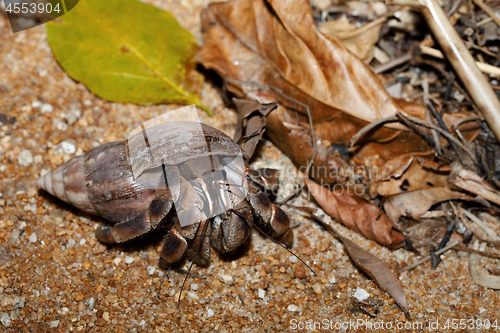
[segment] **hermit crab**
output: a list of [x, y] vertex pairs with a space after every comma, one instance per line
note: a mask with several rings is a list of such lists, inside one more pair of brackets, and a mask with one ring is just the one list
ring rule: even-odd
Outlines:
[[270, 201], [265, 193], [276, 190], [278, 182], [278, 171], [274, 169], [252, 169], [247, 154], [228, 136], [212, 127], [194, 122], [178, 121], [143, 129], [125, 141], [107, 143], [93, 149], [84, 155], [75, 157], [39, 178], [38, 185], [49, 193], [87, 213], [100, 216], [109, 221], [109, 225], [101, 225], [95, 232], [97, 239], [103, 243], [121, 243], [143, 235], [157, 228], [163, 228], [167, 230], [160, 258], [160, 267], [166, 267], [178, 261], [187, 253], [193, 253], [194, 262], [203, 266], [209, 262], [211, 247], [222, 253], [233, 251], [245, 241], [254, 225], [267, 235], [290, 247], [294, 241], [289, 218], [283, 210]]

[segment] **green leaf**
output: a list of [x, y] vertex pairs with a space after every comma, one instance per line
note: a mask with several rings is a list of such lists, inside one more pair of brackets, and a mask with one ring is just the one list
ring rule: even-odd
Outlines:
[[57, 60], [72, 78], [83, 83], [92, 91], [103, 98], [118, 102], [130, 102], [144, 104], [165, 102], [198, 105], [210, 114], [209, 110], [202, 106], [199, 97], [192, 93], [197, 82], [193, 81], [195, 64], [194, 57], [198, 48], [195, 38], [180, 26], [172, 15], [153, 6], [134, 0], [87, 0], [79, 2], [75, 8], [57, 20], [47, 24], [48, 40]]

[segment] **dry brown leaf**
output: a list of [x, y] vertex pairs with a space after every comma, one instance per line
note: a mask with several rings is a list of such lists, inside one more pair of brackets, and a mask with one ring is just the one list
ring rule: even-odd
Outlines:
[[431, 208], [435, 204], [443, 201], [460, 199], [461, 200], [472, 200], [473, 197], [462, 192], [452, 190], [447, 187], [435, 187], [425, 189], [402, 193], [386, 198], [383, 204], [384, 209], [387, 215], [392, 222], [396, 223], [401, 216], [405, 216], [417, 219]]
[[[327, 37], [318, 31], [310, 11], [309, 0], [296, 0], [235, 0], [227, 2], [211, 4], [202, 14], [202, 28], [204, 43], [196, 57], [205, 67], [217, 71], [226, 81], [226, 88], [237, 96], [257, 100], [263, 104], [279, 100], [280, 106], [268, 116], [267, 136], [300, 167], [306, 167], [313, 155], [307, 113], [303, 106], [307, 105], [311, 112], [317, 138], [326, 143], [346, 144], [354, 134], [371, 122], [394, 115], [397, 110], [411, 116], [425, 119], [423, 106], [391, 98], [375, 74], [358, 58], [351, 53], [337, 40]], [[352, 162], [360, 165], [379, 166], [396, 157], [405, 154], [431, 152], [430, 148], [421, 138], [396, 122], [374, 130], [364, 137], [357, 149], [352, 152]], [[328, 170], [340, 166], [344, 163], [335, 154], [335, 150], [327, 145], [320, 145], [315, 163], [312, 178], [326, 182], [335, 182], [338, 178]], [[444, 114], [445, 123], [455, 121], [459, 114], [452, 117]]]
[[397, 278], [389, 267], [385, 263], [375, 256], [361, 248], [349, 239], [338, 235], [345, 247], [348, 253], [356, 265], [364, 271], [380, 288], [388, 293], [402, 309], [409, 318], [410, 316], [405, 295], [403, 290]]
[[379, 179], [376, 179], [377, 184], [375, 184], [377, 193], [382, 196], [389, 196], [401, 193], [422, 189], [437, 187], [446, 187], [448, 183], [449, 172], [439, 172], [435, 170], [430, 170], [424, 167], [415, 156], [404, 156], [404, 157], [389, 161], [384, 165], [385, 169], [393, 165], [399, 165], [399, 168], [395, 167], [390, 170], [380, 170]]
[[378, 207], [357, 196], [353, 193], [349, 193], [343, 189], [338, 189], [331, 191], [306, 177], [305, 182], [310, 192], [314, 198], [326, 213], [334, 219], [366, 237], [392, 249], [398, 248], [404, 245], [405, 237], [401, 232]]
[[357, 27], [348, 21], [344, 14], [340, 19], [325, 22], [319, 30], [328, 37], [336, 38], [340, 42], [351, 52], [363, 60], [366, 64], [370, 63], [373, 58], [375, 45], [379, 39], [380, 31], [382, 25], [386, 20], [386, 16], [375, 20], [360, 27]]
[[272, 103], [263, 105], [255, 100], [249, 100], [233, 99], [237, 110], [238, 116], [235, 133], [233, 138], [249, 156], [253, 155], [255, 148], [265, 132], [268, 114], [277, 107], [277, 103]]
[[458, 174], [454, 179], [450, 179], [450, 183], [454, 184], [456, 186], [469, 192], [480, 196], [500, 206], [500, 192], [495, 189], [488, 183], [472, 171], [465, 169], [461, 169]]
[[359, 267], [366, 274], [383, 290], [389, 294], [402, 309], [410, 319], [410, 316], [405, 295], [397, 278], [387, 264], [374, 255], [366, 251], [349, 239], [340, 235], [331, 225], [331, 219], [327, 216], [325, 220], [318, 217], [309, 211], [310, 207], [295, 207], [295, 208], [305, 212], [313, 218], [323, 227], [329, 232], [339, 238], [343, 244], [348, 254], [358, 268]]

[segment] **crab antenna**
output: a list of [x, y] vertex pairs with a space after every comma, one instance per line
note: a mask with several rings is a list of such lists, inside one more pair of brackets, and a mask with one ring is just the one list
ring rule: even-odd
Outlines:
[[317, 275], [312, 268], [308, 265], [298, 256], [292, 251], [287, 248], [282, 244], [277, 241], [265, 233], [258, 227], [254, 224], [254, 227], [258, 230], [265, 236], [280, 246], [294, 256], [304, 264], [314, 275], [314, 276], [318, 276]]
[[[179, 297], [177, 302], [177, 306], [179, 309], [180, 305], [180, 302], [184, 286], [189, 276], [194, 263], [194, 260], [198, 254], [202, 246], [202, 242], [201, 240], [192, 258], [192, 260], [188, 270], [183, 281], [179, 294]], [[202, 240], [204, 236], [207, 229], [207, 228], [209, 221], [205, 221], [202, 232], [202, 233], [200, 237]]]

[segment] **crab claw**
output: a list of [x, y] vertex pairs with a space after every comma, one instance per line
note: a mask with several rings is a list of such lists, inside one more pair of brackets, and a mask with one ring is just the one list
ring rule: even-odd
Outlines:
[[247, 197], [255, 215], [260, 218], [256, 221], [267, 235], [281, 241], [290, 248], [293, 241], [293, 233], [290, 227], [290, 221], [288, 216], [282, 209], [271, 202], [265, 194], [256, 188], [254, 187], [249, 190]]

